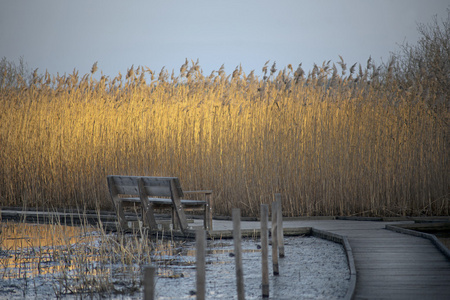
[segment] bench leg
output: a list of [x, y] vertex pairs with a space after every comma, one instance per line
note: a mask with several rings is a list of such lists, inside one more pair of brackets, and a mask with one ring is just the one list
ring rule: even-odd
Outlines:
[[142, 217], [144, 225], [144, 226], [148, 226], [153, 230], [157, 230], [157, 225], [156, 220], [154, 216], [153, 204], [148, 201], [148, 196], [144, 188], [143, 181], [141, 177], [138, 182], [139, 194], [141, 202], [142, 210]]
[[171, 218], [172, 226], [173, 230], [179, 230], [180, 228], [176, 211], [176, 209], [173, 205], [171, 208]]
[[152, 203], [149, 203], [149, 201], [144, 201], [146, 200], [142, 201], [141, 200], [142, 210], [142, 217], [144, 226], [147, 226], [151, 228], [149, 229], [156, 230], [157, 230], [158, 227], [157, 226], [156, 220], [154, 216], [154, 212]]
[[170, 183], [172, 199], [173, 209], [176, 213], [172, 215], [176, 215], [181, 231], [184, 233], [187, 228], [187, 220], [181, 203], [180, 196], [177, 191], [177, 189], [173, 180], [171, 180]]
[[119, 230], [125, 230], [129, 229], [125, 216], [121, 199], [118, 196], [118, 192], [115, 186], [115, 183], [113, 178], [109, 176], [108, 175], [107, 179], [110, 195], [116, 212]]
[[120, 230], [125, 230], [129, 229], [125, 216], [122, 203], [120, 200], [118, 200], [114, 201], [117, 217]]

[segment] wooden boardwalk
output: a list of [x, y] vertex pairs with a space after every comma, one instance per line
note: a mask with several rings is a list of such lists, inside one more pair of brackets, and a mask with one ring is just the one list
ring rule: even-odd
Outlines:
[[[283, 227], [294, 231], [308, 227], [346, 236], [351, 247], [356, 269], [356, 286], [353, 299], [450, 299], [450, 259], [440, 252], [430, 240], [424, 238], [404, 234], [385, 229], [386, 225], [392, 225], [411, 222], [383, 222], [339, 220], [326, 219], [320, 220], [303, 220], [285, 220]], [[232, 230], [232, 221], [213, 220], [213, 227], [216, 232]], [[16, 211], [1, 211], [1, 219], [7, 220], [14, 219], [25, 220], [23, 213]], [[260, 222], [242, 221], [241, 226], [242, 232], [260, 229]], [[37, 213], [27, 213], [27, 221], [45, 221], [45, 213]], [[76, 221], [77, 214], [60, 213], [61, 221], [65, 220]], [[116, 217], [112, 215], [106, 215], [101, 217], [105, 224]], [[89, 215], [82, 215], [83, 219], [90, 219]], [[92, 214], [93, 220], [99, 216]], [[201, 225], [202, 220], [194, 220]], [[54, 217], [59, 215], [53, 213]]]
[[[450, 299], [450, 261], [428, 239], [398, 233], [385, 229], [385, 224], [396, 224], [387, 222], [349, 221], [340, 220], [314, 220], [309, 221], [284, 221], [284, 228], [310, 227], [331, 232], [348, 237], [352, 250], [357, 273], [356, 289], [353, 299]], [[242, 228], [249, 229], [255, 226], [255, 222], [243, 222]], [[214, 224], [215, 228], [225, 227], [229, 224], [218, 222]]]

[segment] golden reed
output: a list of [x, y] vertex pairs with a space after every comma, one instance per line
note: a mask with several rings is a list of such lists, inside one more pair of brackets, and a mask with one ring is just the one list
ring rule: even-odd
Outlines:
[[93, 65], [92, 72], [80, 78], [77, 71], [65, 76], [35, 75], [29, 82], [19, 77], [10, 85], [2, 83], [0, 87], [0, 200], [2, 206], [112, 209], [105, 176], [110, 174], [178, 176], [186, 189], [214, 189], [214, 215], [230, 215], [233, 207], [240, 207], [243, 215], [258, 216], [260, 203], [270, 203], [274, 193], [282, 193], [283, 210], [287, 216], [336, 215], [449, 215], [449, 150], [448, 127], [444, 121], [449, 119], [448, 110], [432, 110], [419, 87], [403, 90], [389, 72], [383, 75], [369, 61], [368, 68], [355, 75], [355, 64], [348, 71], [343, 60], [339, 63], [341, 71], [327, 63], [316, 67], [306, 76], [300, 65], [295, 72], [291, 65], [277, 73], [276, 65], [264, 65], [262, 77], [243, 73], [241, 66], [228, 76], [223, 68], [205, 77], [197, 63], [184, 63], [178, 77], [163, 70], [157, 75], [147, 67], [130, 68], [125, 76], [96, 78], [97, 65]]

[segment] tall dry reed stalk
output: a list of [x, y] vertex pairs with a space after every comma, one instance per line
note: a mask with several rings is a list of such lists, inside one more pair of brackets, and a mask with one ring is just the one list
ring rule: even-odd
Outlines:
[[79, 78], [78, 71], [66, 76], [35, 75], [30, 83], [18, 78], [15, 85], [0, 85], [0, 199], [2, 206], [85, 208], [112, 209], [105, 178], [109, 174], [178, 176], [186, 189], [214, 189], [214, 214], [230, 214], [233, 207], [240, 207], [243, 215], [258, 216], [260, 203], [269, 203], [274, 193], [282, 193], [283, 210], [288, 216], [311, 215], [449, 215], [449, 163], [448, 110], [431, 110], [419, 92], [421, 85], [404, 91], [389, 73], [383, 74], [369, 62], [366, 69], [355, 73], [355, 64], [349, 70], [342, 59], [339, 72], [337, 67], [328, 63], [316, 67], [306, 76], [300, 66], [295, 72], [291, 65], [277, 73], [275, 64], [269, 69], [267, 63], [263, 70], [263, 77], [243, 73], [239, 66], [230, 76], [222, 68], [208, 77], [204, 76], [197, 63], [185, 63], [176, 78], [163, 69], [156, 80], [154, 72], [147, 68], [131, 68], [124, 77], [95, 79], [92, 73]]

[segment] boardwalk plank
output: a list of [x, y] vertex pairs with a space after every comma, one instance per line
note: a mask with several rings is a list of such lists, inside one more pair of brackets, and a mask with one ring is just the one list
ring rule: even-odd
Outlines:
[[448, 299], [448, 292], [435, 291], [431, 290], [418, 292], [415, 290], [410, 290], [406, 289], [400, 290], [392, 290], [386, 291], [382, 289], [370, 289], [363, 291], [357, 289], [355, 299], [368, 299], [366, 300], [374, 299], [380, 300], [379, 299], [414, 300], [442, 299], [444, 300]]
[[370, 263], [372, 264], [388, 262], [394, 262], [397, 264], [408, 264], [413, 265], [422, 264], [425, 266], [431, 263], [435, 263], [446, 264], [448, 260], [444, 257], [438, 256], [439, 253], [434, 253], [430, 252], [424, 253], [413, 252], [407, 253], [386, 253], [386, 252], [382, 255], [371, 253], [358, 253], [357, 258], [355, 258], [355, 261], [363, 263], [364, 262]]
[[375, 252], [385, 252], [388, 247], [390, 251], [394, 253], [397, 251], [412, 252], [418, 252], [418, 253], [422, 252], [429, 253], [429, 252], [436, 253], [437, 249], [433, 249], [429, 244], [422, 244], [416, 245], [416, 244], [408, 246], [392, 245], [374, 245], [366, 244], [368, 245], [362, 244], [356, 244], [353, 248], [352, 246], [353, 251], [366, 252], [374, 253]]
[[369, 281], [366, 286], [375, 286], [379, 285], [386, 286], [398, 286], [400, 282], [402, 287], [404, 285], [412, 284], [416, 287], [424, 286], [428, 287], [429, 286], [439, 286], [443, 284], [448, 285], [446, 278], [440, 275], [436, 274], [431, 274], [427, 276], [419, 275], [415, 275], [407, 274], [406, 276], [400, 275], [395, 276], [377, 275], [366, 275], [365, 278], [370, 280]]

